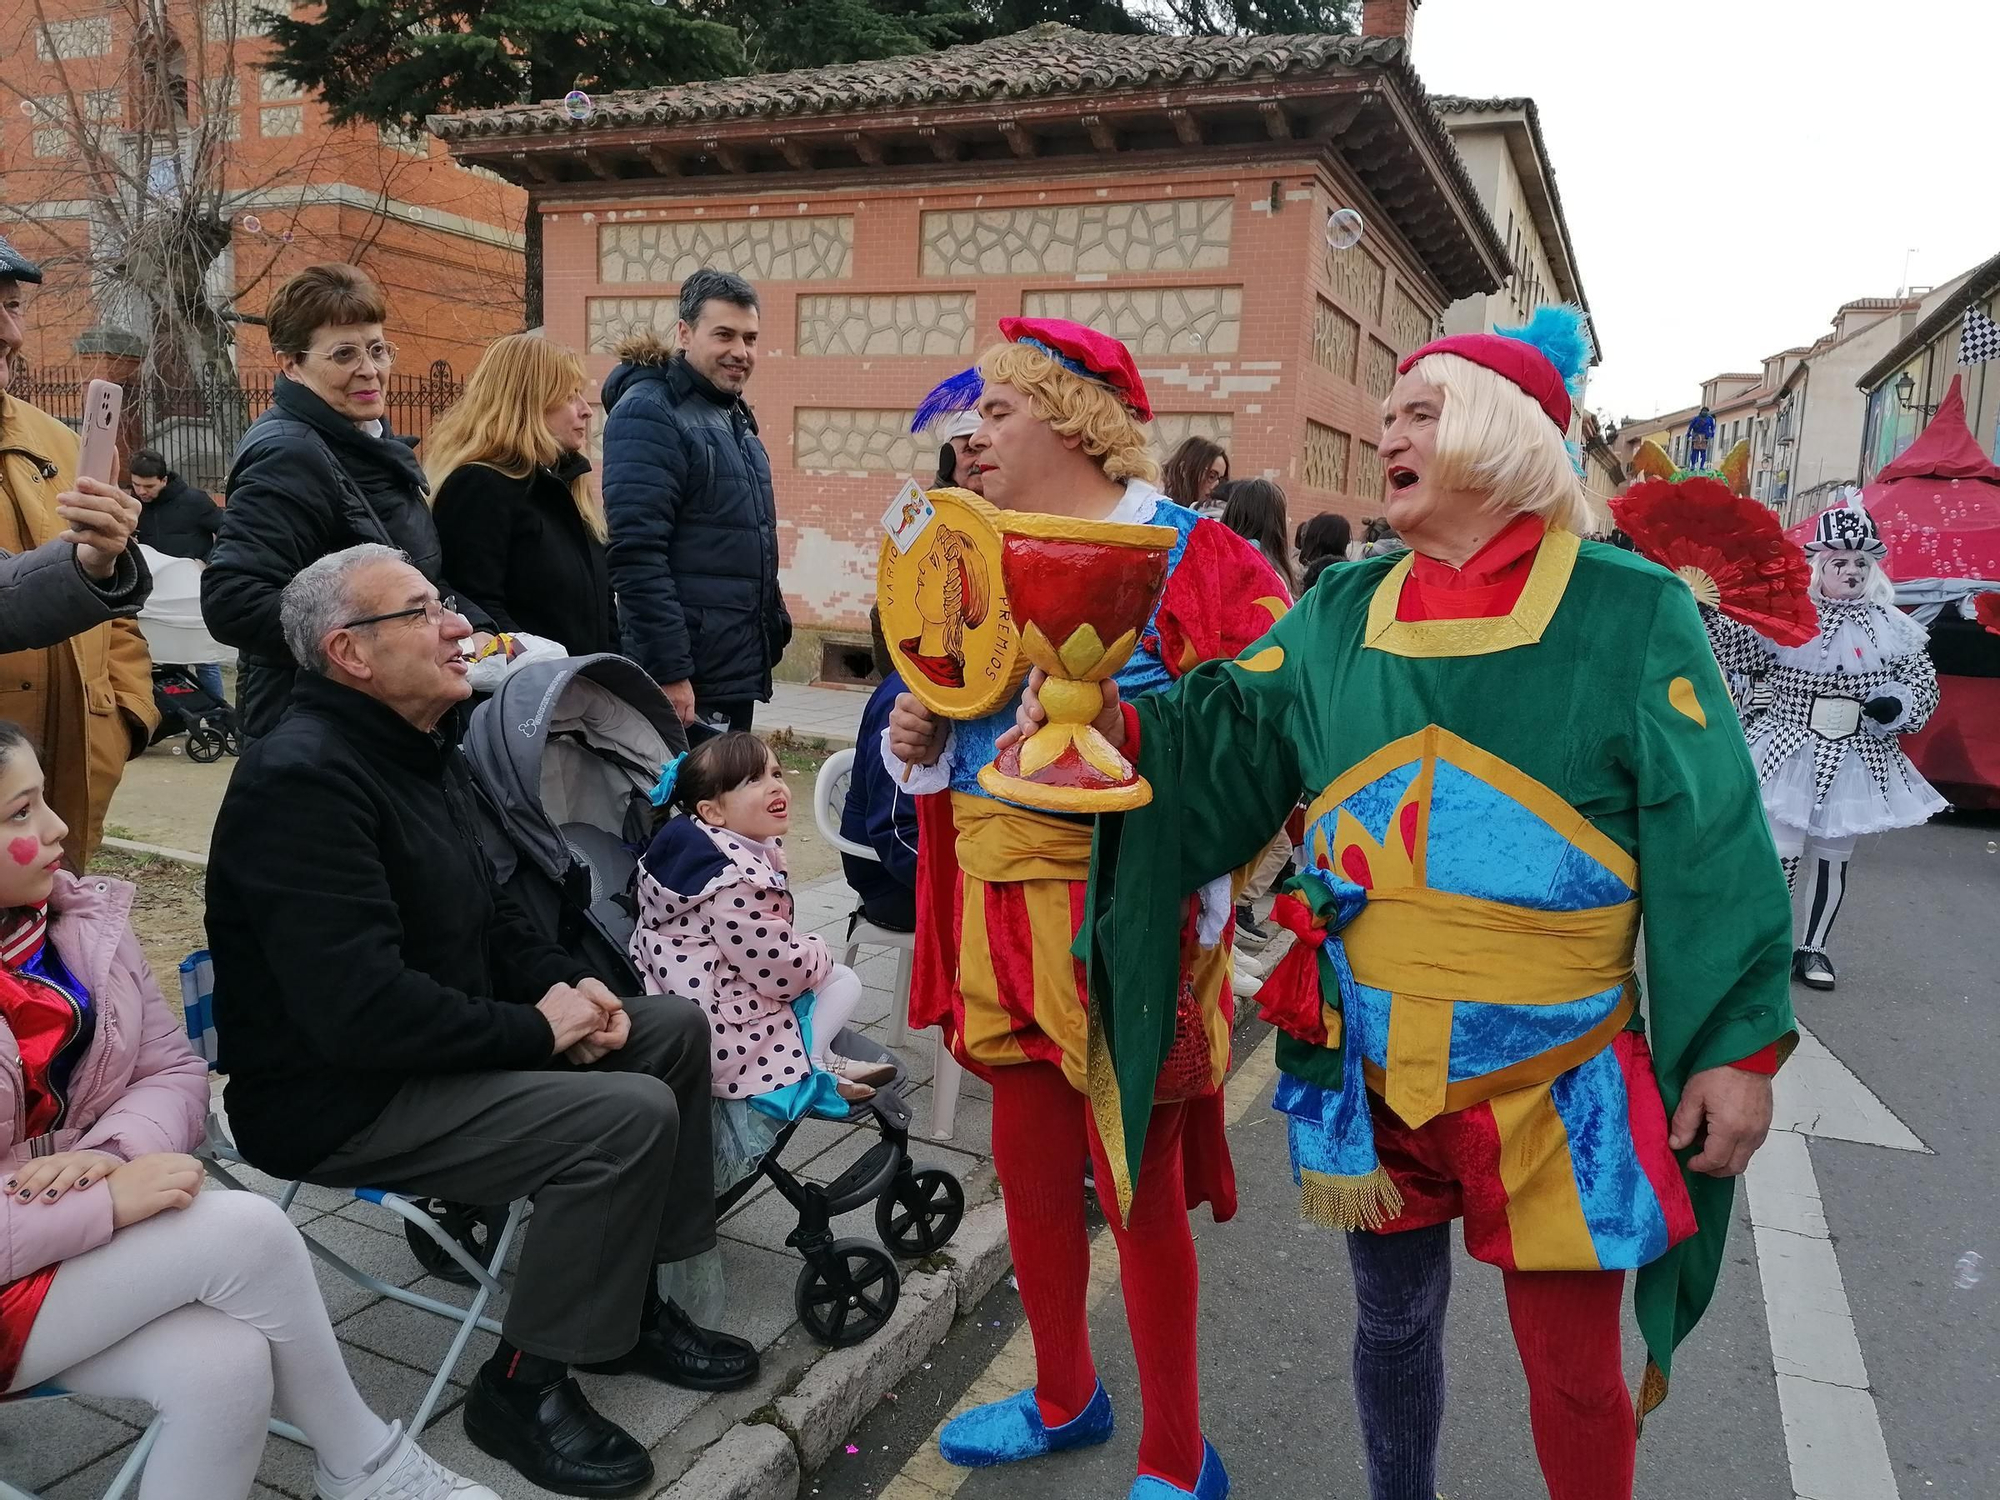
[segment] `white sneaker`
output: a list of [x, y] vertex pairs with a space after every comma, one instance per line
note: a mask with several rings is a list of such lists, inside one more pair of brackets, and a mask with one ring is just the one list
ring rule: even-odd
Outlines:
[[814, 1059], [814, 1066], [844, 1081], [866, 1085], [878, 1085], [893, 1080], [897, 1070], [894, 1064], [883, 1062], [868, 1062], [829, 1053]]
[[364, 1475], [347, 1481], [334, 1478], [322, 1464], [316, 1464], [315, 1484], [320, 1500], [502, 1500], [494, 1490], [446, 1470], [419, 1447], [413, 1436], [403, 1435], [400, 1422], [391, 1429], [398, 1437], [387, 1456]]

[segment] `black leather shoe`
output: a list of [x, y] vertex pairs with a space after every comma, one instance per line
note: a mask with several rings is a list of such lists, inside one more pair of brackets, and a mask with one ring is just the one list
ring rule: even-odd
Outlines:
[[1793, 975], [1812, 989], [1830, 992], [1836, 985], [1836, 975], [1830, 959], [1822, 950], [1800, 948], [1794, 952]]
[[613, 1360], [581, 1367], [594, 1373], [641, 1373], [675, 1386], [702, 1391], [728, 1391], [752, 1384], [761, 1368], [758, 1353], [748, 1342], [734, 1336], [701, 1329], [673, 1302], [663, 1302], [630, 1351]]
[[483, 1451], [509, 1464], [525, 1478], [546, 1490], [566, 1496], [615, 1497], [635, 1494], [654, 1480], [654, 1464], [638, 1441], [590, 1407], [574, 1378], [567, 1375], [547, 1387], [524, 1386], [497, 1378], [483, 1366], [473, 1380], [463, 1412], [466, 1435]]

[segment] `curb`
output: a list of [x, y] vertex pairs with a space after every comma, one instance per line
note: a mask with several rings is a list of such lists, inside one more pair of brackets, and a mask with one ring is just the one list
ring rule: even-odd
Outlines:
[[938, 1272], [908, 1276], [896, 1310], [886, 1326], [864, 1345], [828, 1351], [806, 1370], [794, 1388], [770, 1407], [771, 1419], [740, 1422], [714, 1444], [661, 1496], [659, 1500], [796, 1500], [813, 1471], [833, 1455], [885, 1394], [919, 1367], [952, 1328], [995, 1288], [1011, 1269], [1003, 1206], [996, 1200], [970, 1210], [943, 1256], [947, 1263]]
[[205, 868], [210, 862], [206, 854], [122, 838], [106, 836], [100, 840], [101, 847], [113, 849], [125, 853], [168, 859]]

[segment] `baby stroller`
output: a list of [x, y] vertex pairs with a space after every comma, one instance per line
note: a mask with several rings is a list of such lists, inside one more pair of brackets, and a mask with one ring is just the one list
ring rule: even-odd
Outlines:
[[199, 596], [202, 565], [197, 559], [170, 556], [147, 547], [141, 552], [153, 576], [153, 590], [137, 616], [153, 661], [153, 696], [161, 720], [149, 743], [155, 743], [185, 733], [187, 758], [203, 765], [242, 751], [237, 715], [226, 701], [202, 686], [194, 667], [233, 660], [236, 652], [209, 637], [200, 613]]
[[[482, 841], [500, 882], [551, 938], [601, 974], [622, 978], [631, 994], [644, 988], [626, 953], [636, 919], [635, 880], [639, 856], [650, 840], [655, 813], [647, 797], [667, 756], [685, 748], [684, 730], [652, 679], [636, 664], [613, 655], [525, 662], [474, 712], [463, 746], [479, 794]], [[898, 1256], [914, 1260], [937, 1251], [952, 1237], [963, 1215], [964, 1194], [955, 1177], [940, 1169], [913, 1170], [907, 1141], [913, 1113], [898, 1091], [902, 1076], [899, 1060], [854, 1029], [843, 1030], [832, 1042], [838, 1054], [898, 1066], [897, 1076], [847, 1118], [872, 1123], [881, 1138], [830, 1185], [797, 1179], [779, 1160], [798, 1123], [780, 1124], [740, 1101], [715, 1101], [719, 1160], [734, 1146], [737, 1163], [720, 1162], [718, 1210], [725, 1212], [748, 1193], [760, 1174], [769, 1180], [799, 1216], [786, 1241], [806, 1259], [794, 1288], [797, 1316], [815, 1339], [834, 1348], [859, 1343], [883, 1327], [899, 1299], [900, 1275], [895, 1259], [867, 1239], [834, 1237], [830, 1221], [873, 1201], [881, 1241]], [[447, 1209], [476, 1231], [485, 1211]], [[410, 1239], [423, 1259], [422, 1235]]]

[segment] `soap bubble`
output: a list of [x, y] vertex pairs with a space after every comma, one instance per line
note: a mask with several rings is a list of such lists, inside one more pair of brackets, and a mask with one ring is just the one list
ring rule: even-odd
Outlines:
[[253, 214], [243, 215], [240, 221], [240, 227], [247, 233], [254, 235], [261, 234], [263, 226], [260, 218]]
[[1959, 1257], [1955, 1265], [1954, 1284], [1958, 1289], [1969, 1289], [1979, 1283], [1983, 1277], [1983, 1257], [1976, 1251], [1968, 1251]]
[[572, 120], [580, 123], [590, 120], [595, 112], [595, 106], [590, 96], [582, 90], [573, 90], [565, 95], [563, 102], [565, 113]]
[[282, 232], [279, 237], [282, 243], [290, 245], [293, 241], [293, 233], [288, 230]]
[[20, 112], [25, 116], [32, 118], [36, 115], [36, 106], [32, 100], [23, 98], [19, 104]]
[[1364, 217], [1354, 208], [1344, 207], [1331, 212], [1328, 217], [1326, 229], [1326, 242], [1332, 250], [1346, 250], [1358, 244], [1365, 234], [1366, 224]]
[[582, 216], [583, 222], [587, 224], [595, 223], [597, 217], [595, 213], [586, 211]]
[[2000, 842], [1988, 841], [1986, 845], [1986, 851], [1990, 854], [2000, 854]]

